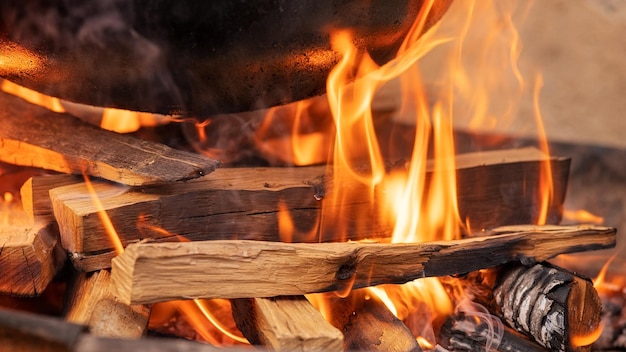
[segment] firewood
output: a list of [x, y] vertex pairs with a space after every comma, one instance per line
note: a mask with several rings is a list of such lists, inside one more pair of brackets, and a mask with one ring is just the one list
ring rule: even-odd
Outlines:
[[65, 261], [65, 255], [59, 244], [57, 225], [50, 223], [40, 222], [23, 226], [0, 226], [0, 266], [2, 273], [2, 280], [0, 280], [0, 293], [23, 296], [35, 296], [41, 293], [62, 267]]
[[[508, 327], [502, 326], [502, 331], [495, 331], [493, 326], [498, 322], [487, 322], [474, 316], [465, 314], [461, 312], [449, 318], [442, 327], [440, 333], [440, 342], [450, 351], [484, 351], [507, 352], [547, 352], [548, 350]], [[494, 320], [499, 318], [491, 315], [490, 319]]]
[[[599, 327], [601, 318], [602, 306], [600, 299], [592, 283], [589, 279], [547, 263], [539, 263], [531, 266], [511, 264], [470, 276], [470, 292], [475, 296], [475, 300], [487, 307], [493, 314], [497, 315], [512, 328], [532, 338], [541, 345], [553, 351], [588, 351], [590, 346], [574, 346], [576, 337], [591, 336]], [[491, 277], [487, 280], [482, 278]]]
[[0, 309], [0, 346], [2, 346], [2, 350], [11, 351], [34, 351], [55, 352], [59, 351], [67, 352], [72, 351], [76, 340], [87, 331], [87, 327], [79, 325], [67, 323], [59, 319], [46, 316]]
[[245, 298], [231, 300], [233, 311], [233, 316], [239, 329], [252, 344], [264, 346], [271, 350], [282, 351], [343, 351], [343, 336], [341, 332], [329, 324], [317, 310], [302, 296], [282, 297], [270, 298]]
[[72, 184], [80, 182], [81, 178], [74, 175], [58, 174], [56, 175], [44, 175], [31, 177], [24, 183], [20, 190], [22, 205], [24, 210], [32, 221], [36, 218], [48, 221], [55, 221], [53, 214], [52, 206], [49, 194], [50, 189]]
[[[183, 234], [188, 240], [209, 239], [231, 239], [235, 236], [244, 239], [278, 240], [278, 205], [282, 198], [286, 209], [302, 213], [301, 221], [310, 213], [309, 225], [317, 220], [313, 210], [317, 207], [314, 186], [307, 185], [323, 174], [323, 167], [305, 168], [244, 168], [218, 169], [209, 177], [184, 183], [134, 190], [119, 184], [104, 182], [93, 182], [93, 187], [103, 207], [107, 212], [123, 243], [148, 237], [173, 237]], [[55, 216], [59, 224], [64, 248], [71, 252], [101, 252], [112, 247], [104, 228], [96, 213], [100, 211], [91, 198], [84, 183], [54, 189], [50, 191]], [[140, 232], [138, 226], [139, 219], [146, 219], [141, 224], [146, 229]], [[147, 227], [155, 228], [162, 231], [152, 231]]]
[[[316, 231], [324, 199], [317, 201], [323, 194], [332, 192], [332, 175], [325, 174], [325, 167], [307, 167], [303, 168], [251, 168], [219, 169], [203, 180], [137, 189], [127, 189], [122, 186], [100, 182], [95, 185], [101, 201], [124, 244], [141, 239], [181, 235], [190, 240], [231, 239], [280, 240], [278, 233], [278, 214], [288, 214], [298, 229], [290, 242], [322, 242], [387, 237], [392, 231], [389, 224], [382, 224], [374, 217], [359, 217], [348, 224], [346, 238], [336, 238], [323, 231]], [[545, 155], [533, 148], [477, 153], [456, 156], [460, 216], [476, 230], [511, 224], [532, 223], [537, 206], [537, 192], [540, 160], [545, 160]], [[85, 187], [78, 184], [54, 189], [50, 192], [56, 217], [59, 224], [64, 246], [72, 255], [74, 265], [81, 270], [89, 271], [109, 267], [107, 260], [115, 256], [103, 225], [96, 214], [100, 210], [86, 194]], [[555, 186], [553, 201], [549, 208], [548, 223], [558, 223], [567, 183], [569, 159], [552, 158]], [[372, 213], [369, 191], [364, 189], [362, 199], [356, 198], [340, 206]], [[137, 230], [140, 218], [142, 230]]]
[[[142, 242], [129, 245], [124, 253], [113, 259], [112, 282], [115, 294], [124, 302], [133, 304], [192, 298], [232, 298], [269, 297], [281, 295], [296, 295], [370, 286], [386, 283], [402, 283], [423, 277], [459, 274], [518, 260], [528, 263], [545, 260], [559, 254], [613, 247], [615, 243], [615, 229], [606, 227], [584, 226], [519, 226], [506, 228], [507, 234], [439, 242], [403, 244], [359, 243], [288, 243], [236, 240], [226, 240], [174, 243], [156, 243]], [[515, 228], [519, 231], [510, 233]]]
[[[592, 344], [592, 350], [597, 351], [609, 351], [626, 350], [626, 288], [621, 284], [609, 284], [605, 283], [600, 286], [599, 293], [603, 307], [602, 311], [603, 327], [601, 336]], [[623, 272], [618, 275], [623, 275]]]
[[[126, 339], [122, 338], [110, 338], [89, 334], [87, 326], [70, 323], [58, 318], [21, 312], [0, 309], [0, 345], [3, 351], [74, 352], [146, 351], [161, 352], [181, 351], [188, 352], [216, 352], [225, 350], [218, 347], [179, 339], [159, 338]], [[228, 351], [243, 351], [245, 350], [232, 348]]]
[[405, 324], [396, 317], [392, 313], [378, 297], [364, 290], [354, 290], [345, 298], [341, 298], [332, 293], [324, 295], [324, 308], [330, 322], [344, 333], [344, 348], [348, 351], [358, 350], [369, 351], [410, 351], [417, 352], [422, 350], [412, 333]]
[[0, 106], [4, 107], [0, 113], [2, 124], [0, 131], [0, 160], [11, 164], [36, 167], [65, 173], [86, 174], [133, 186], [165, 183], [196, 178], [210, 173], [219, 166], [219, 162], [198, 154], [176, 150], [161, 144], [137, 139], [133, 137], [103, 130], [63, 113], [56, 113], [26, 102], [19, 98], [0, 92]]
[[150, 312], [150, 307], [146, 305], [127, 305], [116, 299], [109, 289], [110, 281], [110, 273], [106, 270], [90, 273], [78, 273], [75, 281], [67, 294], [67, 304], [68, 310], [65, 317], [68, 322], [89, 326], [91, 333], [99, 336], [121, 338], [139, 338], [145, 334], [147, 328]]

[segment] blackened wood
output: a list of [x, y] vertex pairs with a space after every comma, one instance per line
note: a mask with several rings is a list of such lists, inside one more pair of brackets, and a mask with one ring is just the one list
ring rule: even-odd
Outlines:
[[501, 279], [494, 289], [494, 298], [501, 310], [501, 314], [506, 322], [520, 332], [530, 335], [540, 344], [554, 351], [568, 351], [589, 350], [584, 346], [574, 346], [573, 338], [579, 336], [586, 336], [592, 333], [600, 326], [601, 302], [590, 280], [579, 276], [560, 268], [542, 264], [537, 264], [531, 267], [519, 266], [509, 269], [500, 274]]
[[[81, 335], [72, 352], [100, 352], [123, 351], [160, 352], [222, 352], [226, 351], [233, 352], [247, 352], [252, 351], [248, 348], [242, 348], [230, 347], [226, 349], [208, 344], [195, 342], [177, 338], [153, 338], [131, 339], [117, 339], [100, 337], [88, 334]], [[263, 351], [263, 349], [254, 349], [257, 351]]]
[[88, 329], [84, 326], [65, 322], [59, 319], [46, 316], [0, 309], [0, 346], [8, 350], [65, 351], [74, 351], [74, 347], [78, 338]]
[[[443, 344], [449, 351], [484, 351], [509, 352], [547, 352], [548, 350], [542, 346], [509, 328], [505, 326], [497, 327], [499, 318], [495, 316], [489, 317], [490, 322], [484, 321], [484, 316], [480, 317], [458, 313], [448, 319], [439, 332], [440, 337], [439, 342]], [[499, 324], [503, 324], [500, 320]]]
[[175, 299], [271, 297], [282, 295], [297, 295], [371, 286], [386, 283], [398, 284], [429, 276], [442, 276], [466, 273], [514, 261], [533, 262], [542, 261], [563, 253], [613, 247], [615, 243], [615, 228], [588, 226], [541, 226], [519, 226], [517, 232], [452, 241], [407, 244], [351, 243], [321, 243], [317, 244], [230, 240], [171, 243], [156, 243], [142, 242], [129, 245], [125, 252], [113, 259], [112, 280], [115, 293], [126, 303], [150, 303]]
[[319, 312], [302, 296], [283, 296], [272, 298], [247, 298], [231, 300], [233, 312], [233, 317], [239, 329], [250, 342], [255, 345], [262, 345], [272, 350], [283, 351], [343, 351], [343, 336], [341, 332], [329, 324]]
[[58, 230], [56, 224], [50, 223], [39, 222], [22, 226], [12, 225], [0, 226], [0, 267], [2, 278], [0, 282], [0, 293], [21, 296], [37, 296], [43, 291], [65, 263], [66, 256], [60, 245]]
[[11, 164], [36, 167], [65, 173], [86, 174], [133, 186], [151, 184], [159, 184], [196, 178], [209, 174], [219, 166], [219, 162], [198, 154], [176, 150], [161, 144], [137, 139], [133, 137], [103, 130], [63, 113], [56, 113], [0, 91], [0, 99], [2, 127], [0, 131], [0, 160]]
[[531, 266], [512, 264], [470, 275], [466, 281], [470, 283], [468, 291], [473, 295], [475, 300], [487, 308], [514, 329], [530, 337], [543, 346], [554, 351], [586, 351], [590, 349], [589, 345], [592, 341], [586, 340], [585, 345], [580, 346], [577, 338], [591, 336], [596, 332], [600, 324], [602, 308], [600, 299], [590, 280], [561, 268], [545, 263], [539, 263]]

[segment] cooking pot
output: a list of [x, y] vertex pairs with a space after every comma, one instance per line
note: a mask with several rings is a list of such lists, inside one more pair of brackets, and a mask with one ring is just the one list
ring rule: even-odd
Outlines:
[[[330, 49], [329, 36], [333, 29], [347, 28], [353, 31], [355, 45], [361, 50], [367, 50], [379, 65], [393, 58], [425, 0], [210, 0], [106, 0], [92, 1], [70, 0], [23, 0], [1, 2], [0, 7], [0, 76], [40, 92], [70, 101], [100, 106], [161, 113], [177, 113], [190, 116], [201, 116], [251, 110], [292, 102], [324, 93], [327, 75], [340, 57]], [[427, 21], [427, 29], [443, 15], [452, 0], [435, 0]]]

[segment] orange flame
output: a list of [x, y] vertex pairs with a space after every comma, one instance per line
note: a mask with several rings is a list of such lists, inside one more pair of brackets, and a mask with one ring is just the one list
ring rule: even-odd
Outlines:
[[604, 218], [593, 214], [586, 210], [575, 210], [577, 211], [565, 209], [563, 212], [563, 216], [564, 220], [574, 221], [584, 223], [588, 223], [601, 224], [604, 222]]
[[592, 345], [596, 341], [600, 338], [604, 329], [604, 321], [602, 321], [596, 329], [587, 334], [583, 335], [572, 335], [570, 338], [570, 344], [575, 348]]
[[116, 230], [102, 203], [95, 190], [87, 174], [83, 173], [85, 185], [94, 204], [98, 210], [98, 215], [113, 246], [115, 250], [118, 255], [124, 252], [124, 247]]
[[[549, 207], [553, 199], [554, 185], [553, 183], [551, 161], [547, 158], [541, 162], [540, 166], [539, 201], [540, 207], [536, 224], [543, 225], [547, 223]], [[538, 133], [540, 148], [544, 153], [546, 155], [550, 155], [549, 148], [539, 106], [539, 94], [543, 81], [542, 77], [538, 76], [535, 82], [533, 93], [533, 104], [535, 117], [538, 129]]]
[[33, 104], [41, 106], [53, 111], [61, 113], [66, 111], [58, 98], [51, 97], [37, 92], [33, 90], [23, 87], [12, 82], [4, 79], [0, 87], [0, 90], [19, 97]]

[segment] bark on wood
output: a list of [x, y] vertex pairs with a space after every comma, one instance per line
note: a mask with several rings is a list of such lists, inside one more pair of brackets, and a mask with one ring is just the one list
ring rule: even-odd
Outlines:
[[31, 177], [24, 183], [20, 190], [21, 199], [23, 208], [33, 222], [36, 216], [39, 219], [51, 222], [55, 220], [53, 213], [52, 205], [49, 194], [51, 189], [80, 182], [81, 178], [75, 175], [59, 174], [57, 175], [44, 175]]
[[0, 115], [3, 127], [0, 131], [0, 160], [11, 164], [36, 167], [65, 173], [86, 174], [133, 186], [140, 185], [165, 183], [196, 178], [212, 172], [219, 166], [219, 162], [197, 154], [176, 150], [161, 144], [136, 139], [132, 137], [103, 130], [79, 120], [67, 114], [52, 112], [46, 109], [26, 102], [19, 98], [0, 92], [0, 106], [4, 107]]
[[16, 226], [6, 226], [0, 227], [0, 266], [2, 274], [2, 280], [0, 280], [0, 293], [22, 296], [35, 296], [41, 293], [62, 267], [65, 261], [66, 257], [59, 243], [58, 231], [55, 224], [39, 222], [38, 223], [22, 227]]
[[497, 236], [479, 237], [454, 241], [408, 244], [342, 243], [296, 244], [240, 240], [173, 243], [138, 243], [129, 245], [124, 253], [113, 259], [112, 280], [114, 291], [123, 302], [137, 304], [179, 299], [200, 298], [226, 298], [271, 297], [281, 295], [296, 295], [345, 289], [349, 286], [357, 288], [387, 283], [402, 283], [428, 276], [441, 276], [465, 273], [518, 260], [528, 263], [546, 260], [558, 254], [611, 247], [615, 245], [615, 229], [606, 227], [582, 226], [518, 226], [518, 231]]
[[[343, 212], [356, 215], [347, 218], [346, 233], [343, 237], [334, 236], [332, 229], [323, 229], [319, 222], [321, 206], [325, 202], [314, 199], [332, 191], [332, 175], [325, 175], [323, 166], [302, 168], [252, 168], [220, 169], [204, 179], [191, 182], [140, 189], [126, 189], [119, 185], [100, 183], [95, 185], [101, 201], [124, 244], [140, 239], [181, 235], [191, 240], [228, 239], [281, 240], [278, 235], [279, 215], [288, 216], [296, 227], [294, 237], [283, 241], [292, 242], [320, 242], [354, 240], [389, 236], [392, 230], [390, 222], [384, 223], [375, 217], [361, 215], [375, 213], [369, 198], [370, 190], [363, 190], [362, 195], [341, 206]], [[456, 156], [460, 216], [475, 229], [511, 224], [532, 223], [537, 209], [538, 168], [545, 156], [535, 148], [478, 153]], [[85, 186], [75, 185], [51, 190], [55, 215], [59, 223], [64, 246], [73, 254], [75, 267], [88, 271], [109, 267], [107, 260], [115, 256], [101, 221], [96, 214], [99, 210], [85, 193]], [[549, 207], [548, 223], [558, 223], [566, 187], [569, 160], [554, 158], [552, 162], [555, 189], [553, 200]]]
[[422, 350], [412, 333], [384, 304], [380, 299], [365, 290], [354, 290], [345, 298], [341, 298], [331, 293], [324, 296], [323, 308], [327, 315], [330, 322], [344, 333], [344, 344], [345, 350], [382, 351], [409, 351], [418, 352]]
[[148, 324], [150, 312], [150, 307], [146, 305], [128, 305], [119, 301], [110, 291], [110, 273], [106, 270], [90, 273], [79, 273], [67, 293], [67, 311], [65, 319], [70, 322], [88, 326], [93, 334], [104, 337], [125, 338], [139, 338], [145, 334]]
[[[600, 325], [602, 307], [600, 299], [590, 280], [558, 267], [545, 263], [540, 263], [530, 266], [512, 264], [491, 270], [492, 279], [470, 288], [478, 301], [516, 330], [530, 337], [543, 346], [553, 351], [587, 351], [591, 346], [579, 346], [575, 337], [591, 336]], [[476, 282], [476, 278], [472, 277], [471, 281]]]
[[343, 351], [343, 336], [341, 332], [329, 324], [317, 310], [303, 296], [284, 296], [272, 298], [247, 298], [231, 300], [234, 318], [239, 329], [252, 344], [266, 346], [269, 350], [282, 351]]

